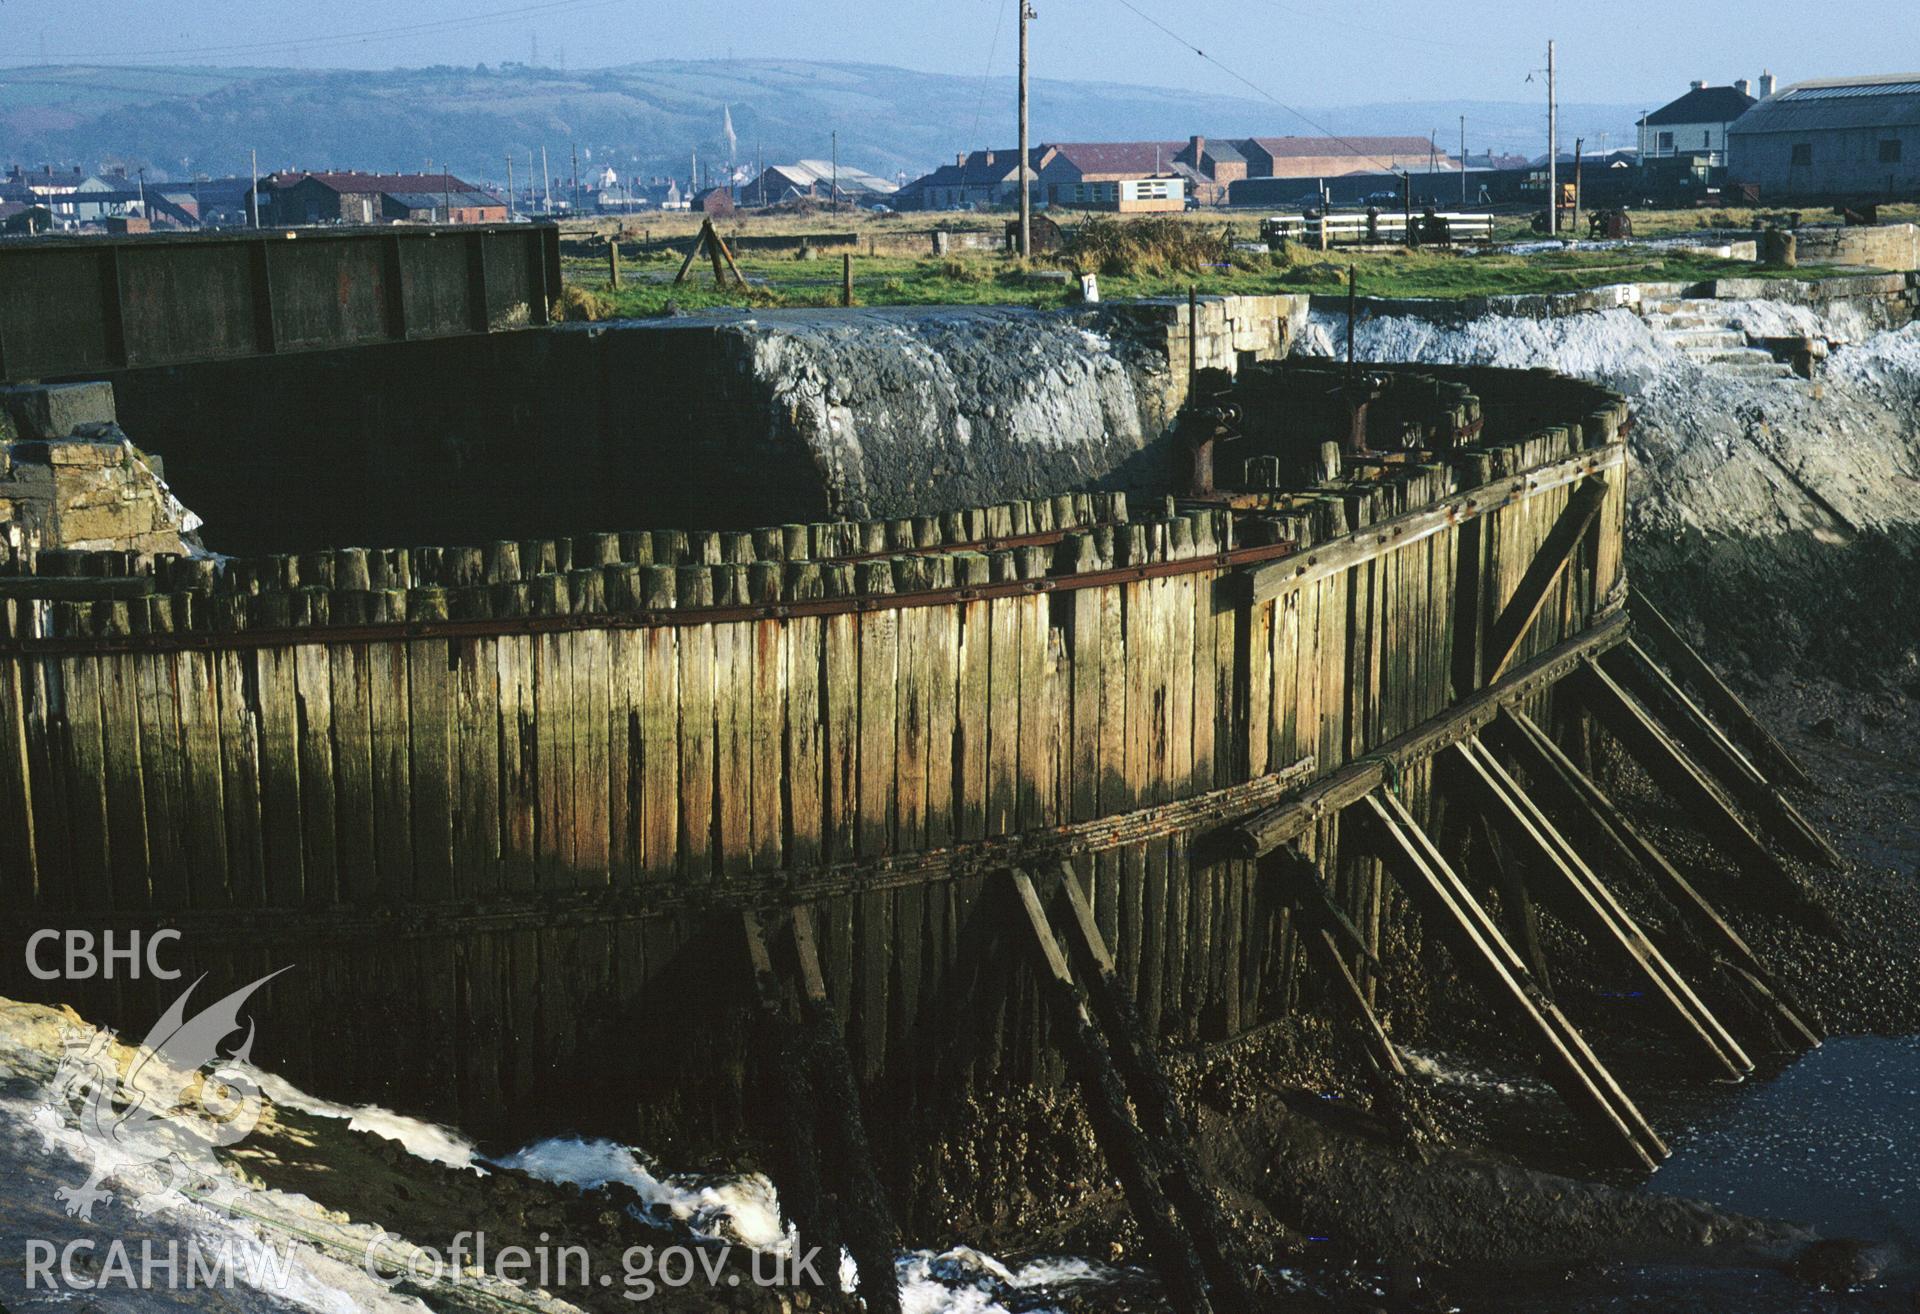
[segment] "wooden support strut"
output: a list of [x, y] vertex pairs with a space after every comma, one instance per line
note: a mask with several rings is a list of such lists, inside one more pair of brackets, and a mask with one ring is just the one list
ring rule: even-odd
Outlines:
[[713, 269], [716, 286], [725, 286], [726, 270], [730, 269], [735, 280], [743, 287], [747, 285], [730, 251], [715, 228], [710, 217], [703, 221], [694, 245], [688, 251], [674, 280], [676, 285], [685, 281], [694, 263], [703, 251], [708, 255]]
[[1015, 868], [1009, 875], [1031, 941], [1043, 986], [1054, 1001], [1056, 1017], [1069, 1045], [1069, 1058], [1079, 1080], [1089, 1116], [1108, 1164], [1118, 1178], [1174, 1307], [1192, 1314], [1212, 1314], [1251, 1309], [1251, 1303], [1236, 1303], [1234, 1288], [1217, 1286], [1194, 1235], [1192, 1223], [1175, 1202], [1177, 1166], [1170, 1162], [1167, 1139], [1153, 1139], [1135, 1118], [1115, 1046], [1093, 1019], [1088, 999], [1069, 966], [1031, 876]]
[[1585, 662], [1575, 687], [1606, 728], [1653, 777], [1657, 784], [1688, 809], [1695, 820], [1732, 849], [1744, 872], [1761, 875], [1772, 889], [1786, 896], [1789, 908], [1809, 927], [1829, 934], [1834, 928], [1830, 914], [1812, 902], [1798, 879], [1758, 836], [1719, 786], [1699, 769], [1664, 727], [1595, 660]]
[[1652, 1170], [1669, 1154], [1665, 1145], [1574, 1027], [1538, 987], [1511, 946], [1398, 798], [1383, 789], [1366, 795], [1365, 804], [1380, 830], [1380, 850], [1405, 891], [1447, 941], [1461, 970], [1478, 979], [1496, 1006], [1540, 1044], [1545, 1073], [1572, 1110], [1609, 1136], [1630, 1161]]
[[1691, 685], [1733, 733], [1776, 777], [1806, 788], [1812, 783], [1807, 773], [1644, 594], [1636, 590], [1629, 593], [1628, 606], [1637, 637], [1648, 641], [1686, 685]]
[[1546, 601], [1603, 506], [1608, 493], [1608, 486], [1598, 478], [1589, 478], [1572, 492], [1566, 506], [1544, 541], [1487, 636], [1485, 654], [1485, 680], [1490, 683], [1501, 676], [1512, 661]]
[[1685, 1035], [1692, 1036], [1711, 1065], [1737, 1081], [1755, 1066], [1731, 1035], [1703, 1003], [1564, 836], [1477, 737], [1461, 742], [1455, 750], [1509, 829], [1524, 840], [1544, 861], [1538, 870], [1554, 874], [1571, 898], [1562, 902], [1573, 909], [1596, 940], [1613, 943], [1644, 979], [1652, 994], [1671, 1010]]
[[1329, 897], [1318, 866], [1295, 845], [1288, 845], [1261, 860], [1261, 873], [1279, 882], [1283, 896], [1301, 919], [1301, 941], [1312, 964], [1330, 983], [1335, 1006], [1347, 1012], [1362, 1043], [1381, 1111], [1398, 1126], [1415, 1153], [1425, 1159], [1424, 1141], [1438, 1141], [1437, 1131], [1407, 1097], [1408, 1069], [1350, 966], [1347, 957], [1353, 955], [1379, 979], [1384, 970], [1353, 925]]
[[[793, 1061], [797, 1074], [783, 1078], [781, 1095], [804, 1089], [810, 1101], [797, 1117], [788, 1109], [783, 1118], [798, 1125], [783, 1131], [807, 1137], [806, 1118], [811, 1113], [817, 1135], [827, 1142], [829, 1155], [800, 1155], [800, 1162], [821, 1165], [811, 1184], [816, 1196], [810, 1212], [815, 1223], [828, 1229], [823, 1236], [808, 1237], [805, 1217], [796, 1218], [802, 1237], [822, 1246], [824, 1254], [836, 1256], [841, 1232], [861, 1274], [859, 1294], [866, 1310], [895, 1314], [901, 1309], [894, 1262], [901, 1243], [862, 1122], [860, 1098], [840, 1023], [825, 987], [809, 908], [796, 904], [788, 917], [798, 986], [801, 1024]], [[772, 954], [758, 914], [748, 909], [742, 914], [748, 950], [763, 1011], [776, 1026], [785, 1023], [787, 1012]], [[819, 1178], [832, 1171], [838, 1188], [829, 1192]]]
[[1550, 778], [1560, 783], [1563, 798], [1586, 809], [1593, 822], [1633, 857], [1650, 880], [1668, 898], [1720, 964], [1733, 973], [1741, 986], [1754, 991], [1774, 1017], [1809, 1047], [1818, 1047], [1822, 1038], [1774, 981], [1767, 967], [1723, 916], [1535, 722], [1518, 708], [1504, 709], [1494, 733], [1502, 748], [1529, 768], [1537, 782]]
[[1839, 870], [1844, 861], [1818, 831], [1674, 681], [1632, 640], [1606, 657], [1606, 666], [1650, 706], [1663, 713], [1669, 725], [1685, 726], [1685, 741], [1695, 754], [1776, 840], [1801, 856]]
[[797, 1033], [794, 1015], [775, 966], [759, 911], [743, 910], [742, 922], [757, 999], [773, 1052], [776, 1086], [774, 1105], [779, 1124], [777, 1142], [782, 1152], [780, 1201], [787, 1218], [801, 1237], [829, 1254], [837, 1254], [844, 1242], [829, 1192], [823, 1184], [820, 1149], [814, 1121], [818, 1102], [813, 1090], [806, 1047]]

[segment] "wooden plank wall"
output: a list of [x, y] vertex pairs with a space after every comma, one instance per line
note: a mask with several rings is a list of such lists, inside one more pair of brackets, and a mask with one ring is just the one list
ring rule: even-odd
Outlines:
[[[1450, 703], [1465, 530], [1449, 528], [1246, 608], [1220, 605], [1222, 567], [1201, 553], [1187, 573], [1011, 596], [789, 617], [481, 636], [368, 638], [274, 646], [0, 658], [0, 906], [37, 917], [219, 909], [446, 908], [670, 881], [717, 890], [749, 876], [851, 864], [1154, 807], [1312, 759], [1323, 774], [1435, 715]], [[1191, 835], [1176, 834], [1092, 853], [1082, 866], [1098, 916], [1149, 1026], [1167, 1037], [1225, 1036], [1298, 1003], [1297, 953], [1285, 914], [1264, 897], [1248, 863], [1190, 861]], [[983, 972], [966, 930], [986, 891], [973, 876], [829, 899], [820, 907], [825, 964], [858, 1061], [870, 1077]], [[1621, 488], [1525, 644], [1529, 656], [1587, 624], [1620, 576]], [[1485, 515], [1477, 524], [1488, 577], [1480, 623], [1496, 616], [1570, 495], [1562, 486]], [[1333, 863], [1339, 901], [1376, 939], [1389, 917], [1376, 864], [1356, 859]], [[655, 956], [691, 934], [679, 913], [634, 932]], [[1002, 1000], [988, 1029], [1001, 1050], [1038, 1007]], [[861, 565], [865, 585], [884, 590], [885, 560]], [[1314, 836], [1317, 851], [1338, 856], [1337, 825]], [[997, 559], [993, 578], [1014, 578], [1020, 563]]]

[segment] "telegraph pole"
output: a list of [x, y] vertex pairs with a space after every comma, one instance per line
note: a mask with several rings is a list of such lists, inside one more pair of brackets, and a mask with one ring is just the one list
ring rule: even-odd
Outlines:
[[512, 153], [508, 152], [506, 156], [507, 180], [507, 196], [510, 221], [514, 216], [514, 199], [513, 166]]
[[1027, 172], [1030, 157], [1029, 132], [1029, 21], [1038, 16], [1026, 0], [1017, 0], [1020, 8], [1018, 38], [1018, 170], [1020, 186], [1019, 225], [1019, 254], [1023, 260], [1031, 258], [1031, 190]]
[[1576, 241], [1579, 236], [1583, 197], [1582, 193], [1584, 138], [1577, 137], [1574, 164], [1574, 206], [1572, 218], [1572, 230]]
[[1464, 211], [1468, 202], [1466, 116], [1462, 115], [1460, 119], [1460, 154], [1461, 184], [1461, 206]]
[[1558, 236], [1557, 141], [1557, 99], [1555, 42], [1549, 39], [1547, 74], [1549, 108], [1548, 131], [1548, 201], [1549, 235]]

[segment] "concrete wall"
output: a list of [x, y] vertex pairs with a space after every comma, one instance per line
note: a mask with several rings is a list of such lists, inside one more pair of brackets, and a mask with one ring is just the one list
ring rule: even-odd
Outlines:
[[[1564, 293], [1455, 298], [1405, 298], [1361, 297], [1362, 314], [1404, 316], [1457, 324], [1491, 315], [1547, 318], [1612, 309], [1640, 311], [1649, 304], [1684, 299], [1763, 300], [1818, 307], [1846, 303], [1865, 311], [1872, 322], [1893, 328], [1911, 321], [1920, 307], [1920, 289], [1908, 274], [1843, 275], [1824, 279], [1780, 279], [1728, 278], [1695, 283], [1631, 283]], [[1311, 297], [1312, 309], [1344, 315], [1348, 303], [1345, 295], [1324, 294]], [[1801, 247], [1801, 260], [1810, 260]]]
[[1908, 223], [1873, 227], [1823, 227], [1803, 228], [1797, 231], [1798, 259], [1804, 263], [1850, 265], [1904, 272], [1920, 270], [1920, 225]]

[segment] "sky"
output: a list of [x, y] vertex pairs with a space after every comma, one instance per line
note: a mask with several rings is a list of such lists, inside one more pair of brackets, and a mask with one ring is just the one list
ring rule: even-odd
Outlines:
[[[1261, 92], [1301, 106], [1441, 99], [1524, 100], [1543, 94], [1525, 78], [1544, 66], [1546, 42], [1557, 39], [1563, 100], [1658, 105], [1684, 92], [1694, 78], [1721, 84], [1771, 68], [1782, 80], [1896, 71], [1890, 64], [1920, 65], [1920, 7], [1911, 0], [1834, 0], [1811, 6], [1804, 0], [1614, 0], [1579, 5], [1533, 0], [1368, 0], [1365, 5], [1333, 6], [1308, 0], [1030, 0], [1039, 11], [1031, 32], [1036, 76], [1203, 86], [1218, 92]], [[962, 74], [1005, 73], [1015, 66], [1015, 0], [439, 0], [165, 0], [0, 0], [0, 63], [207, 63], [352, 68], [529, 61], [572, 69], [671, 58], [837, 59]], [[1218, 63], [1205, 62], [1180, 42], [1196, 44]]]

